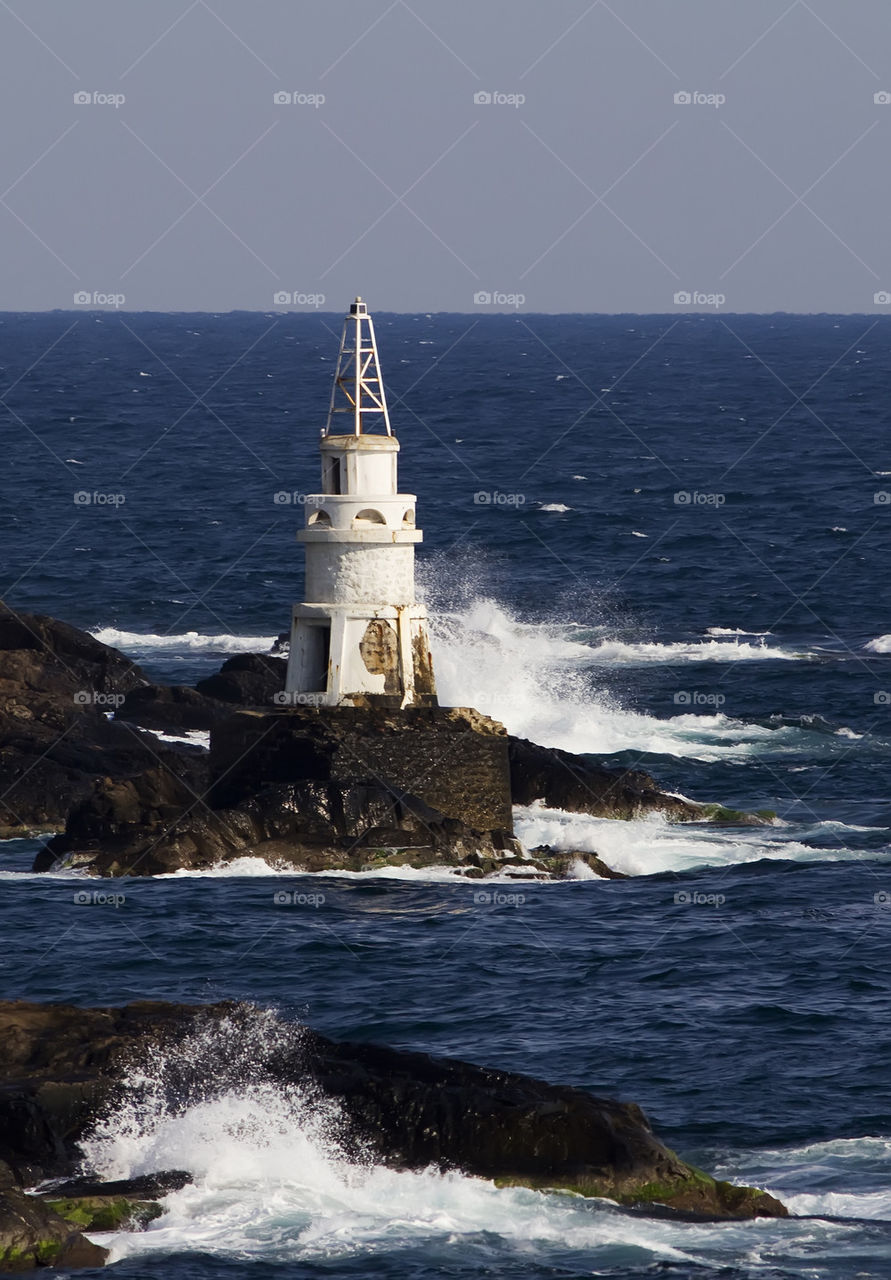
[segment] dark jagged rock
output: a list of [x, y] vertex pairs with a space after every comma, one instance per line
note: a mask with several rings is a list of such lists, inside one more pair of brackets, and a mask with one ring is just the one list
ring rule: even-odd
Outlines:
[[0, 1273], [23, 1272], [51, 1266], [78, 1268], [103, 1266], [108, 1254], [107, 1250], [90, 1242], [49, 1204], [24, 1192], [10, 1166], [0, 1161]]
[[104, 1182], [93, 1178], [84, 1176], [68, 1179], [41, 1193], [44, 1199], [61, 1198], [81, 1199], [101, 1197], [124, 1198], [141, 1201], [154, 1201], [174, 1191], [179, 1190], [193, 1182], [192, 1174], [182, 1170], [174, 1170], [122, 1180]]
[[98, 781], [91, 795], [72, 811], [64, 834], [54, 838], [34, 863], [36, 871], [48, 870], [60, 860], [100, 875], [150, 875], [186, 868], [206, 868], [241, 856], [257, 856], [310, 871], [401, 865], [450, 864], [477, 876], [521, 859], [521, 848], [512, 835], [506, 735], [499, 724], [468, 709], [412, 708], [402, 712], [341, 708], [304, 708], [236, 713], [212, 730], [207, 796], [166, 770], [153, 769], [135, 778]]
[[119, 775], [146, 767], [151, 756], [132, 731], [107, 719], [120, 697], [145, 682], [140, 669], [125, 656], [74, 627], [45, 616], [15, 612], [0, 603], [0, 795], [0, 837], [61, 826], [73, 801], [87, 793], [93, 778], [103, 774]]
[[276, 697], [284, 687], [287, 664], [287, 659], [270, 655], [240, 654], [227, 660], [217, 674], [198, 682], [196, 688], [198, 692], [215, 699], [242, 707], [268, 707], [274, 705]]
[[16, 1189], [0, 1190], [0, 1273], [19, 1273], [48, 1267], [61, 1268], [93, 1268], [103, 1266], [108, 1256], [108, 1250], [93, 1243], [49, 1205]]
[[199, 730], [205, 731], [232, 713], [231, 705], [200, 693], [190, 686], [169, 686], [147, 685], [128, 692], [115, 714], [115, 719], [170, 734]]
[[232, 716], [211, 735], [211, 759], [216, 803], [232, 805], [255, 793], [258, 785], [307, 779], [348, 783], [355, 778], [377, 779], [398, 793], [420, 797], [430, 808], [479, 830], [512, 830], [507, 734], [501, 724], [469, 708], [410, 707], [400, 711], [346, 707], [301, 707], [266, 713], [244, 712]]
[[[276, 655], [238, 654], [196, 687], [151, 685], [131, 660], [74, 627], [37, 615], [16, 614], [0, 605], [0, 794], [0, 836], [66, 827], [36, 858], [35, 870], [48, 870], [60, 860], [99, 874], [152, 874], [184, 868], [204, 868], [241, 856], [261, 856], [308, 870], [359, 869], [389, 865], [451, 865], [473, 878], [499, 870], [523, 875], [560, 876], [581, 857], [600, 876], [612, 873], [594, 854], [569, 854], [540, 849], [526, 859], [511, 833], [511, 804], [542, 800], [547, 806], [612, 818], [632, 818], [655, 810], [677, 821], [765, 822], [770, 815], [737, 815], [716, 805], [701, 806], [667, 794], [644, 772], [607, 769], [588, 758], [508, 737], [500, 725], [470, 708], [289, 707], [282, 692], [287, 662]], [[210, 762], [197, 746], [162, 742], [154, 733], [210, 729], [213, 738]]]
[[[71, 1006], [2, 1002], [0, 1006], [0, 1080], [8, 1097], [28, 1101], [36, 1111], [34, 1132], [25, 1144], [6, 1136], [6, 1158], [20, 1176], [60, 1177], [72, 1172], [78, 1163], [78, 1141], [115, 1101], [128, 1073], [157, 1044], [166, 1051], [165, 1087], [174, 1103], [208, 1098], [208, 1091], [261, 1082], [300, 1086], [304, 1096], [338, 1103], [337, 1143], [349, 1154], [400, 1169], [455, 1168], [482, 1177], [544, 1189], [561, 1188], [631, 1204], [655, 1202], [713, 1217], [784, 1216], [785, 1208], [765, 1192], [718, 1182], [685, 1163], [657, 1140], [639, 1107], [513, 1073], [381, 1046], [335, 1042], [305, 1028], [285, 1024], [249, 1006], [227, 1003], [204, 1007], [145, 1002], [120, 1008], [82, 1009]], [[97, 1185], [87, 1189], [113, 1198], [121, 1188]]]
[[116, 718], [155, 730], [174, 732], [211, 729], [232, 715], [233, 707], [273, 709], [282, 702], [287, 660], [270, 655], [242, 654], [228, 659], [217, 673], [191, 686], [148, 685], [130, 692], [116, 712]]
[[539, 799], [546, 807], [610, 818], [631, 819], [656, 811], [675, 821], [694, 821], [702, 817], [701, 806], [661, 791], [652, 777], [643, 771], [609, 769], [594, 763], [587, 757], [556, 749], [544, 747], [527, 740], [511, 737], [510, 742], [510, 780], [514, 804], [530, 804]]

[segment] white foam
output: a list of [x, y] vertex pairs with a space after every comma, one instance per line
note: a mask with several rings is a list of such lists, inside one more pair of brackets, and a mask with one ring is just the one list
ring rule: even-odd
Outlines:
[[770, 631], [749, 631], [739, 628], [727, 628], [714, 626], [706, 629], [706, 634], [713, 637], [744, 636], [748, 636], [765, 637], [772, 634]]
[[779, 660], [784, 661], [801, 660], [809, 655], [767, 646], [763, 639], [757, 645], [737, 639], [731, 640], [710, 640], [671, 642], [626, 642], [605, 640], [592, 648], [592, 661], [630, 665], [642, 665], [651, 663], [724, 662]]
[[102, 643], [129, 652], [150, 653], [156, 651], [164, 651], [193, 653], [197, 652], [214, 654], [222, 653], [267, 652], [275, 642], [277, 636], [240, 636], [221, 634], [204, 634], [193, 631], [175, 634], [138, 633], [118, 629], [113, 627], [102, 627], [91, 631], [92, 636]]
[[156, 875], [154, 879], [219, 878], [255, 878], [294, 875], [293, 868], [283, 864], [275, 864], [257, 856], [243, 856], [227, 862], [221, 862], [209, 868], [201, 869], [183, 868], [172, 872]]
[[[514, 808], [515, 832], [527, 850], [544, 843], [559, 851], [578, 851], [598, 854], [609, 867], [629, 875], [647, 875], [670, 871], [682, 872], [705, 867], [736, 865], [764, 859], [820, 861], [875, 859], [877, 850], [861, 851], [844, 847], [844, 833], [871, 830], [838, 823], [817, 823], [807, 827], [789, 824], [724, 828], [707, 824], [673, 823], [657, 814], [629, 821], [595, 817], [547, 808], [538, 803]], [[838, 836], [840, 844], [827, 850], [804, 842], [818, 834]]]
[[891, 1221], [891, 1191], [883, 1191], [856, 1193], [830, 1192], [819, 1194], [800, 1193], [796, 1194], [779, 1193], [791, 1213], [797, 1215], [860, 1218]]
[[[797, 1215], [861, 1218], [891, 1221], [891, 1191], [888, 1187], [887, 1171], [891, 1150], [891, 1138], [866, 1136], [852, 1139], [836, 1139], [787, 1148], [773, 1148], [737, 1153], [714, 1168], [715, 1176], [731, 1176], [734, 1180], [751, 1181], [760, 1186], [767, 1186]], [[851, 1189], [852, 1182], [861, 1184], [857, 1190]]]
[[[258, 1015], [253, 1029], [227, 1024], [188, 1037], [167, 1059], [162, 1051], [153, 1051], [141, 1072], [132, 1072], [113, 1109], [82, 1144], [88, 1168], [106, 1179], [129, 1178], [164, 1169], [188, 1169], [194, 1183], [164, 1197], [165, 1213], [144, 1231], [94, 1236], [112, 1249], [111, 1262], [133, 1256], [188, 1251], [244, 1259], [324, 1261], [433, 1245], [444, 1247], [484, 1246], [489, 1256], [497, 1239], [534, 1256], [554, 1248], [587, 1250], [618, 1245], [636, 1247], [645, 1262], [652, 1258], [692, 1261], [684, 1237], [696, 1244], [701, 1230], [617, 1215], [606, 1202], [516, 1188], [499, 1189], [491, 1182], [454, 1172], [399, 1172], [344, 1154], [344, 1122], [336, 1104], [308, 1091], [269, 1082], [258, 1067], [272, 1039], [280, 1038], [284, 1053], [299, 1052], [299, 1029], [288, 1032], [270, 1015]], [[256, 1077], [247, 1083], [235, 1082], [242, 1071]], [[172, 1100], [184, 1088], [196, 1096]]]
[[163, 742], [182, 743], [188, 745], [196, 745], [209, 750], [210, 744], [210, 730], [186, 730], [181, 735], [164, 733], [158, 730], [147, 730], [155, 737]]
[[865, 646], [866, 651], [882, 654], [891, 653], [891, 634], [886, 634], [870, 641]]
[[541, 504], [538, 509], [540, 512], [559, 513], [565, 513], [574, 509], [566, 505], [558, 503], [553, 503], [551, 504]]
[[[270, 861], [258, 856], [245, 856], [202, 869], [179, 869], [173, 872], [156, 875], [154, 879], [229, 878], [281, 878], [315, 880], [321, 879], [350, 880], [373, 878], [401, 882], [439, 884], [450, 883], [478, 888], [483, 881], [478, 877], [467, 877], [458, 868], [439, 865], [415, 868], [408, 866], [369, 866], [359, 871], [330, 869], [320, 873], [302, 870], [287, 863]], [[485, 885], [520, 882], [525, 883], [540, 882], [539, 873], [532, 868], [526, 876], [515, 864], [509, 871], [496, 872], [483, 878]], [[581, 871], [577, 876], [573, 871], [567, 879], [584, 879], [593, 876], [586, 864], [580, 863]]]
[[[646, 663], [776, 657], [779, 651], [722, 640], [671, 644], [639, 643], [599, 640], [595, 634], [587, 644], [576, 637], [591, 633], [574, 624], [522, 623], [495, 600], [474, 597], [460, 612], [439, 607], [430, 610], [431, 641], [440, 700], [446, 705], [473, 706], [501, 721], [511, 734], [579, 753], [603, 754], [633, 750], [710, 761], [768, 753], [783, 754], [804, 740], [802, 729], [792, 726], [769, 727], [746, 724], [723, 714], [658, 716], [628, 710], [597, 688], [599, 665], [624, 666]], [[683, 674], [684, 693], [696, 692], [694, 676]], [[809, 749], [832, 740], [826, 734], [811, 738]]]

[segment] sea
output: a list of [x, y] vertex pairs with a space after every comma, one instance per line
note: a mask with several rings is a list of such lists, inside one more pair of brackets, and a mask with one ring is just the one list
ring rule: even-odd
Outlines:
[[[183, 1167], [196, 1176], [144, 1233], [94, 1236], [111, 1249], [112, 1275], [187, 1280], [258, 1278], [690, 1277], [696, 1280], [840, 1280], [891, 1276], [891, 1143], [889, 939], [891, 932], [891, 613], [889, 609], [891, 317], [782, 315], [558, 316], [375, 315], [403, 487], [418, 497], [418, 582], [429, 611], [440, 701], [488, 712], [516, 735], [651, 774], [665, 790], [736, 809], [773, 811], [766, 825], [671, 825], [658, 817], [618, 822], [528, 805], [514, 815], [523, 844], [595, 852], [629, 879], [599, 880], [580, 863], [566, 882], [463, 882], [445, 869], [302, 877], [250, 858], [200, 874], [114, 881], [29, 873], [38, 838], [0, 845], [0, 989], [6, 997], [106, 1005], [147, 998], [202, 1003], [235, 998], [334, 1036], [452, 1056], [639, 1103], [666, 1144], [719, 1177], [768, 1188], [791, 1209], [789, 1219], [697, 1225], [632, 1214], [607, 1201], [503, 1187], [453, 1171], [400, 1172], [350, 1161], [339, 1147], [336, 1109], [253, 1079], [250, 1054], [181, 1046], [220, 1068], [206, 1097], [182, 1101], [138, 1081], [84, 1142], [84, 1165], [112, 1178]], [[319, 484], [318, 434], [325, 421], [342, 320], [336, 315], [105, 313], [0, 314], [2, 596], [10, 606], [66, 619], [137, 660], [152, 679], [192, 684], [238, 652], [269, 652], [302, 594], [302, 551], [294, 535]]]

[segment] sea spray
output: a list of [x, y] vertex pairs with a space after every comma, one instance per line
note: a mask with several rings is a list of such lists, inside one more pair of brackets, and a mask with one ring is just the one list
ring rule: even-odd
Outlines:
[[[341, 1145], [348, 1132], [338, 1105], [310, 1082], [283, 1083], [275, 1074], [277, 1060], [300, 1061], [305, 1031], [301, 1024], [284, 1022], [272, 1011], [239, 1005], [227, 1016], [208, 1016], [176, 1044], [144, 1045], [130, 1057], [104, 1112], [80, 1144], [84, 1156], [82, 1172], [113, 1181], [181, 1167], [208, 1179], [221, 1171], [214, 1135], [229, 1134], [244, 1152], [269, 1152], [283, 1133], [299, 1132], [304, 1143], [325, 1145], [328, 1159], [347, 1159]], [[351, 1142], [350, 1161], [362, 1156], [361, 1149]]]
[[399, 1171], [376, 1164], [346, 1141], [338, 1107], [312, 1089], [282, 1085], [273, 1079], [278, 1055], [298, 1053], [306, 1030], [280, 1022], [273, 1012], [235, 1010], [230, 1017], [198, 1027], [178, 1044], [151, 1050], [134, 1062], [107, 1112], [83, 1145], [86, 1168], [112, 1179], [175, 1168], [189, 1169], [194, 1181], [163, 1198], [164, 1213], [144, 1230], [95, 1235], [111, 1252], [111, 1260], [191, 1254], [267, 1265], [300, 1262], [315, 1266], [340, 1262], [389, 1275], [410, 1274], [434, 1255], [450, 1271], [511, 1274], [511, 1266], [568, 1272], [675, 1265], [706, 1267], [716, 1259], [746, 1254], [754, 1239], [778, 1258], [816, 1249], [840, 1229], [820, 1222], [785, 1220], [708, 1224], [662, 1221], [630, 1213], [606, 1201], [495, 1184], [454, 1171]]
[[694, 1260], [684, 1246], [684, 1230], [626, 1218], [603, 1202], [496, 1185], [455, 1171], [427, 1170], [400, 1172], [375, 1163], [349, 1133], [338, 1106], [312, 1086], [281, 1084], [275, 1065], [300, 1053], [306, 1029], [282, 1022], [274, 1012], [240, 1008], [198, 1026], [178, 1043], [146, 1048], [132, 1060], [104, 1114], [81, 1144], [84, 1155], [83, 1172], [111, 1180], [176, 1169], [188, 1169], [194, 1181], [163, 1198], [164, 1212], [146, 1231], [97, 1236], [112, 1249], [112, 1261], [138, 1254], [194, 1252], [277, 1261], [399, 1254], [416, 1247], [489, 1254], [497, 1237], [507, 1249], [541, 1256], [595, 1250], [607, 1259], [632, 1251], [642, 1262], [653, 1259]]
[[[795, 659], [791, 652], [733, 638], [670, 643], [609, 639], [590, 627], [570, 621], [525, 621], [506, 605], [491, 597], [475, 594], [464, 584], [450, 586], [448, 578], [427, 585], [436, 602], [429, 606], [433, 654], [440, 700], [445, 705], [471, 705], [501, 721], [511, 734], [564, 750], [601, 755], [630, 751], [712, 762], [807, 750], [809, 757], [819, 745], [807, 740], [797, 726], [749, 724], [708, 706], [708, 714], [682, 713], [664, 718], [627, 708], [620, 697], [604, 688], [605, 670], [658, 663], [666, 665]], [[678, 706], [696, 706], [693, 694]], [[684, 685], [692, 686], [691, 676], [683, 676]]]

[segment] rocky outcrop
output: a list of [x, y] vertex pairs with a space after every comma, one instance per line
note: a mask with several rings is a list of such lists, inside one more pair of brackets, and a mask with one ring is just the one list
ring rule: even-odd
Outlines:
[[287, 665], [287, 659], [270, 655], [242, 654], [233, 657], [226, 661], [219, 672], [195, 685], [197, 691], [203, 695], [237, 707], [272, 707], [280, 701], [281, 692], [284, 688]]
[[[36, 857], [35, 870], [48, 870], [60, 861], [103, 875], [154, 874], [185, 868], [204, 868], [242, 856], [256, 856], [311, 871], [447, 864], [474, 878], [492, 873], [558, 877], [580, 859], [599, 875], [612, 874], [595, 856], [539, 849], [526, 856], [512, 836], [511, 805], [540, 801], [549, 807], [620, 819], [657, 811], [676, 821], [766, 822], [771, 815], [736, 814], [717, 805], [701, 806], [663, 792], [646, 772], [607, 769], [591, 759], [507, 736], [499, 724], [469, 708], [290, 707], [282, 691], [287, 663], [275, 655], [238, 654], [196, 687], [152, 685], [128, 658], [73, 627], [39, 615], [19, 614], [0, 608], [0, 836], [66, 828]], [[160, 740], [157, 733], [183, 734], [195, 730], [212, 731], [210, 759], [198, 746]]]
[[[783, 1216], [786, 1209], [768, 1193], [718, 1182], [684, 1162], [657, 1140], [639, 1107], [510, 1072], [373, 1045], [340, 1043], [247, 1006], [223, 1004], [200, 1008], [151, 1002], [106, 1009], [0, 1002], [0, 1120], [28, 1112], [30, 1122], [4, 1127], [5, 1157], [21, 1178], [64, 1176], [74, 1170], [79, 1158], [77, 1142], [114, 1103], [131, 1067], [141, 1065], [154, 1045], [165, 1051], [152, 1059], [173, 1105], [209, 1097], [211, 1091], [262, 1082], [283, 1086], [301, 1085], [301, 1097], [337, 1104], [336, 1142], [347, 1155], [399, 1169], [454, 1168], [496, 1181], [610, 1197], [624, 1204], [658, 1203], [714, 1217]], [[133, 1185], [107, 1187], [81, 1184], [80, 1193], [134, 1197]]]
[[47, 870], [61, 861], [101, 875], [151, 875], [185, 868], [205, 868], [246, 855], [310, 871], [402, 865], [453, 864], [476, 876], [513, 864], [529, 869], [512, 834], [506, 735], [501, 726], [470, 709], [414, 708], [401, 712], [346, 708], [302, 708], [234, 714], [212, 730], [208, 788], [200, 795], [168, 769], [155, 768], [133, 778], [100, 780], [89, 797], [72, 811], [64, 834], [53, 839], [35, 861], [35, 870]]
[[23, 1272], [47, 1267], [66, 1268], [98, 1267], [104, 1265], [108, 1251], [90, 1241], [50, 1204], [25, 1193], [17, 1183], [10, 1166], [0, 1164], [0, 1273]]
[[526, 805], [540, 800], [546, 807], [608, 818], [632, 819], [657, 810], [673, 821], [694, 821], [702, 816], [700, 806], [661, 791], [652, 777], [643, 771], [609, 769], [596, 764], [589, 758], [553, 748], [544, 747], [524, 739], [510, 738], [510, 783], [514, 803]]
[[274, 708], [282, 704], [287, 660], [270, 655], [241, 654], [228, 659], [217, 673], [192, 686], [145, 685], [128, 693], [116, 711], [116, 718], [153, 730], [175, 733], [210, 729], [228, 718], [235, 708]]
[[14, 612], [0, 603], [0, 796], [0, 837], [61, 827], [73, 802], [87, 794], [94, 778], [103, 775], [121, 776], [149, 766], [152, 755], [132, 729], [108, 719], [125, 694], [145, 682], [140, 669], [125, 656], [74, 627], [41, 615]]

